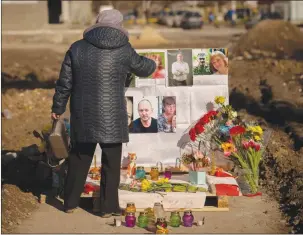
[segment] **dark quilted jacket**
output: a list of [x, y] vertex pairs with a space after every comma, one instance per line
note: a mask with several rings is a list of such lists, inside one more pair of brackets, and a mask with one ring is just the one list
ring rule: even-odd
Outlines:
[[60, 115], [65, 112], [67, 102], [70, 96], [71, 128], [71, 137], [72, 141], [80, 142], [103, 143], [124, 143], [129, 141], [128, 123], [127, 118], [125, 95], [125, 83], [129, 73], [133, 73], [144, 78], [150, 75], [154, 72], [156, 65], [154, 61], [138, 55], [130, 45], [128, 37], [123, 33], [116, 29], [108, 27], [99, 27], [88, 32], [84, 35], [84, 39], [78, 41], [72, 44], [65, 56], [62, 66], [59, 78], [56, 84], [56, 91], [53, 98], [52, 112]]

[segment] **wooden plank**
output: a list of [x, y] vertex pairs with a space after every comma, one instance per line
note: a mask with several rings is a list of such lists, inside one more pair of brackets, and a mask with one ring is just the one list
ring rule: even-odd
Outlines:
[[[95, 192], [88, 194], [83, 193], [82, 192], [81, 197], [86, 198], [99, 198], [100, 196], [99, 192]], [[216, 197], [218, 196], [210, 192], [204, 192], [206, 193], [206, 197]], [[165, 192], [160, 192], [163, 194], [165, 194]]]

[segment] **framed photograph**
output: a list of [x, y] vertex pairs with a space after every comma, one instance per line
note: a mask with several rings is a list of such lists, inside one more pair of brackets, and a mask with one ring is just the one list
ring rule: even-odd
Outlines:
[[129, 132], [132, 133], [157, 133], [158, 131], [158, 124], [157, 122], [159, 110], [158, 112], [158, 97], [156, 96], [148, 96], [140, 97], [134, 96], [133, 99], [133, 119], [129, 126]]
[[192, 50], [190, 49], [180, 49], [176, 50], [167, 50], [168, 66], [168, 79], [167, 83], [169, 87], [178, 86], [192, 86], [193, 84], [192, 61]]
[[166, 50], [154, 49], [149, 49], [147, 50], [136, 50], [139, 55], [144, 56], [153, 60], [154, 60], [157, 66], [156, 70], [153, 74], [148, 77], [145, 78], [141, 77], [136, 77], [136, 83], [135, 81], [136, 87], [139, 87], [153, 85], [165, 85], [166, 78], [167, 76], [167, 57]]
[[177, 121], [176, 110], [176, 97], [174, 96], [160, 96], [158, 97], [159, 101], [159, 107], [158, 112], [159, 110], [157, 122], [158, 122], [158, 132], [171, 133], [176, 133], [176, 129], [177, 125], [176, 126]]
[[193, 73], [193, 85], [228, 85], [228, 50], [224, 48], [210, 48], [206, 49], [192, 49]]
[[125, 97], [127, 110], [128, 120], [128, 126], [130, 126], [130, 125], [133, 120], [133, 97], [127, 96]]

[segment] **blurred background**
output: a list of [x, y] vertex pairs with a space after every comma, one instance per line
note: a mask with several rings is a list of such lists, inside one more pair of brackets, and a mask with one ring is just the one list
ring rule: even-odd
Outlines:
[[[46, 1], [2, 1], [2, 68], [1, 77], [2, 105], [1, 109], [2, 119], [2, 154], [13, 152], [27, 157], [21, 159], [8, 156], [8, 161], [15, 159], [11, 164], [2, 163], [2, 181], [8, 182], [19, 187], [7, 188], [15, 193], [9, 197], [3, 194], [3, 213], [10, 212], [2, 217], [2, 226], [4, 233], [12, 228], [11, 222], [20, 216], [21, 210], [16, 211], [15, 207], [31, 208], [30, 204], [14, 199], [23, 194], [18, 188], [32, 188], [34, 180], [36, 164], [28, 160], [27, 156], [35, 154], [41, 141], [33, 135], [33, 130], [39, 131], [50, 124], [50, 111], [55, 84], [60, 70], [64, 54], [71, 44], [82, 37], [84, 29], [94, 23], [96, 15], [102, 10], [116, 8], [124, 14], [124, 26], [129, 30], [131, 43], [136, 49], [205, 48], [228, 48], [229, 62], [229, 78], [230, 102], [239, 112], [243, 118], [261, 121], [261, 125], [270, 127], [273, 131], [268, 148], [269, 152], [263, 162], [261, 178], [268, 189], [284, 207], [282, 209], [287, 216], [292, 229], [302, 228], [302, 199], [302, 180], [303, 112], [303, 31], [303, 1], [132, 1], [73, 1], [50, 0]], [[5, 203], [13, 199], [15, 203]]]

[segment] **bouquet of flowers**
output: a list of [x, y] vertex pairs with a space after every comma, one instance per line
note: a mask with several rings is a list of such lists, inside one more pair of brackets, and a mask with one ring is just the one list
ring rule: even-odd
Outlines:
[[[225, 105], [225, 97], [219, 96], [215, 98], [215, 103], [220, 107], [216, 110], [212, 110], [207, 113], [199, 120], [192, 127], [189, 132], [190, 138], [193, 146], [197, 147], [199, 151], [203, 151], [203, 155], [205, 156], [212, 150], [218, 149], [224, 152], [224, 156], [228, 157], [235, 162], [237, 167], [243, 170], [245, 179], [249, 186], [251, 192], [255, 194], [258, 190], [259, 166], [265, 148], [263, 144], [263, 131], [261, 127], [254, 123], [244, 123], [239, 120], [237, 113], [232, 107], [231, 105]], [[184, 161], [189, 161], [187, 156]], [[204, 148], [200, 149], [203, 143]]]
[[199, 151], [197, 151], [193, 154], [183, 154], [181, 161], [184, 165], [188, 166], [191, 171], [202, 171], [210, 167], [211, 162], [210, 158], [203, 154]]

